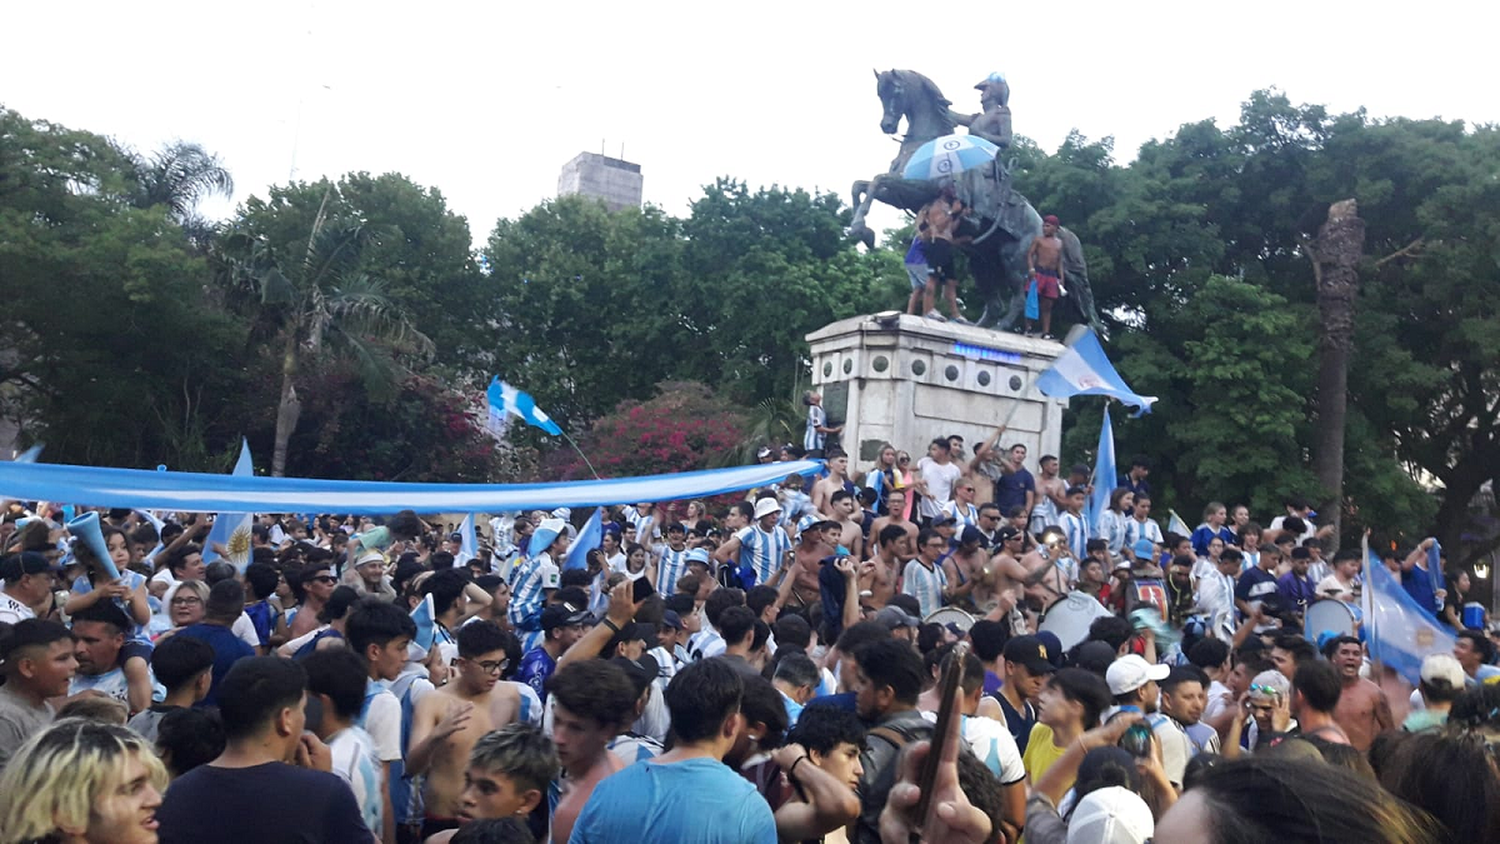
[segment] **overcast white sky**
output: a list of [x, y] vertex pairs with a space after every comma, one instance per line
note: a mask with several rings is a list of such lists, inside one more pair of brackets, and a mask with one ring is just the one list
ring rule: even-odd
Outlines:
[[[5, 8], [6, 45], [0, 56], [0, 102], [24, 114], [110, 135], [145, 150], [175, 138], [197, 141], [222, 157], [236, 178], [237, 201], [279, 182], [359, 171], [398, 171], [440, 190], [482, 243], [498, 217], [513, 217], [554, 194], [559, 167], [579, 152], [604, 150], [642, 164], [646, 200], [679, 214], [714, 176], [839, 191], [886, 168], [896, 144], [881, 133], [871, 68], [908, 67], [932, 77], [959, 109], [977, 110], [976, 82], [994, 69], [1008, 74], [1016, 131], [1053, 150], [1074, 127], [1091, 137], [1115, 135], [1117, 159], [1128, 161], [1142, 142], [1208, 116], [1228, 126], [1251, 90], [1277, 85], [1296, 102], [1320, 102], [1339, 112], [1365, 105], [1372, 114], [1500, 122], [1494, 43], [1500, 3], [1458, 2], [1435, 7], [1313, 0], [1248, 3], [1158, 2], [987, 3], [669, 2], [414, 3], [265, 0], [253, 4], [171, 0], [80, 3], [15, 2]], [[224, 217], [234, 206], [226, 201], [204, 209]]]

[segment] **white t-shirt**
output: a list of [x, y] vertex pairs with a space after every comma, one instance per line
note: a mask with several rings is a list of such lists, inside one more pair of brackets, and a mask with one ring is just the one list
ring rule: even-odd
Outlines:
[[962, 474], [961, 468], [955, 463], [940, 464], [927, 457], [923, 457], [917, 464], [927, 490], [920, 503], [920, 515], [929, 518], [936, 517], [941, 513], [943, 505], [952, 499], [953, 486]]
[[1229, 688], [1217, 680], [1213, 680], [1210, 685], [1206, 694], [1207, 703], [1200, 719], [1200, 723], [1214, 718], [1220, 714], [1227, 708], [1233, 705], [1233, 695]]
[[330, 737], [327, 743], [332, 755], [332, 771], [348, 783], [355, 796], [366, 825], [379, 838], [383, 829], [383, 803], [381, 791], [381, 762], [376, 756], [373, 739], [365, 730], [357, 726], [351, 726]]
[[400, 702], [387, 689], [370, 699], [361, 725], [373, 741], [377, 759], [382, 762], [389, 762], [399, 760], [403, 757], [401, 742], [401, 711]]
[[23, 620], [34, 618], [34, 613], [27, 605], [0, 591], [0, 622], [8, 623], [13, 625]]
[[[994, 719], [981, 716], [963, 716], [962, 723], [963, 734], [973, 753], [1000, 781], [1003, 786], [1025, 781], [1026, 773], [1021, 754], [1007, 727]], [[935, 712], [923, 711], [922, 717], [935, 725], [938, 716]]]

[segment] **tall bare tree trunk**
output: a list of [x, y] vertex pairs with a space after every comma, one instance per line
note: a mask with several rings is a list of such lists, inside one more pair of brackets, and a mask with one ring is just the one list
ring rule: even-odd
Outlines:
[[294, 325], [290, 328], [283, 359], [281, 395], [278, 405], [271, 475], [275, 477], [284, 477], [290, 438], [300, 417], [301, 405], [295, 391], [294, 381], [298, 370], [298, 328]]
[[1331, 204], [1328, 216], [1311, 248], [1322, 329], [1319, 346], [1319, 370], [1317, 386], [1317, 419], [1314, 448], [1314, 468], [1319, 483], [1328, 497], [1319, 504], [1318, 510], [1323, 524], [1334, 526], [1332, 552], [1337, 549], [1343, 501], [1344, 452], [1347, 405], [1347, 372], [1353, 347], [1354, 302], [1358, 287], [1358, 266], [1363, 254], [1365, 225], [1358, 215], [1356, 202], [1353, 198]]

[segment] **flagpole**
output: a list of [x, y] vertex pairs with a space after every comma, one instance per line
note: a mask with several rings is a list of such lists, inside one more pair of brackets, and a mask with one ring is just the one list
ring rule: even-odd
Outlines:
[[1375, 579], [1377, 575], [1373, 569], [1369, 545], [1369, 530], [1368, 527], [1361, 538], [1363, 565], [1370, 570], [1366, 573], [1362, 606], [1364, 616], [1363, 623], [1367, 646], [1370, 654], [1373, 671], [1378, 683], [1383, 682], [1384, 674], [1383, 663], [1380, 657], [1376, 637], [1376, 606]]
[[564, 431], [560, 431], [560, 435], [570, 444], [583, 460], [590, 471], [597, 480], [602, 480], [584, 453], [575, 441]]

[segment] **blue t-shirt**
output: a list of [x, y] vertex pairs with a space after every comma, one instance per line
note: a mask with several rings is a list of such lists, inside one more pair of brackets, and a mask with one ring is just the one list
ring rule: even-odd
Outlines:
[[182, 629], [173, 635], [198, 639], [210, 645], [215, 655], [211, 672], [212, 682], [207, 696], [195, 706], [201, 707], [217, 706], [217, 691], [224, 677], [235, 662], [242, 658], [255, 656], [254, 650], [235, 635], [229, 627], [205, 623], [198, 623]]
[[699, 758], [665, 764], [649, 760], [636, 763], [600, 781], [576, 821], [569, 839], [570, 844], [636, 844], [643, 840], [676, 842], [680, 844], [775, 844], [778, 840], [773, 815], [767, 802], [757, 792], [753, 785], [717, 759]]
[[926, 265], [926, 259], [922, 241], [919, 237], [914, 237], [904, 259], [904, 264], [917, 265]]
[[545, 684], [547, 680], [556, 670], [556, 662], [543, 647], [537, 646], [524, 654], [514, 678], [519, 682], [525, 683], [535, 690], [539, 697], [546, 697]]
[[996, 481], [994, 487], [995, 504], [999, 507], [1002, 515], [1007, 515], [1013, 507], [1023, 507], [1026, 503], [1027, 493], [1035, 491], [1035, 479], [1028, 470], [1021, 468], [1014, 472], [1001, 475]]
[[1429, 616], [1436, 617], [1437, 609], [1437, 602], [1431, 574], [1428, 570], [1415, 565], [1411, 570], [1401, 572], [1401, 585], [1419, 607]]

